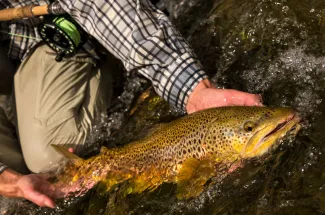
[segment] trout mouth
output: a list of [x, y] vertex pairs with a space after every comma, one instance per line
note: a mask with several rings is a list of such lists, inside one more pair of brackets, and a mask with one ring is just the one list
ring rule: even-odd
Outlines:
[[[278, 123], [275, 127], [267, 126], [256, 133], [255, 137], [253, 137], [248, 145], [251, 145], [247, 147], [246, 148], [244, 157], [253, 157], [262, 155], [269, 150], [269, 149], [278, 145], [276, 143], [288, 134], [292, 134], [294, 135], [299, 131], [301, 127], [299, 123], [301, 120], [300, 116], [299, 116], [295, 113], [294, 113], [289, 116]], [[256, 141], [256, 144], [253, 143]]]
[[[288, 124], [289, 124], [289, 122], [293, 120], [296, 114], [292, 114], [294, 115], [289, 116], [287, 119], [282, 122], [279, 123], [272, 131], [265, 135], [255, 147], [256, 148], [260, 146], [264, 140], [268, 139], [271, 135], [275, 134], [280, 131]], [[293, 125], [292, 127], [294, 127]]]

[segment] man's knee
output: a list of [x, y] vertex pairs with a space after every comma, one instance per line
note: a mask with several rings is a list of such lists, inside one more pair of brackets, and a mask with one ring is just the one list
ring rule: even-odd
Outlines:
[[63, 156], [54, 151], [49, 147], [45, 147], [45, 148], [38, 147], [33, 150], [33, 152], [32, 153], [29, 149], [24, 155], [25, 161], [28, 168], [31, 172], [38, 173], [47, 172], [57, 167], [61, 161]]

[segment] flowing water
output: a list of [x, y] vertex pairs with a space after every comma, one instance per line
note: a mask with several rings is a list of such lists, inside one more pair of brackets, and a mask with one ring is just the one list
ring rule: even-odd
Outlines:
[[[294, 106], [304, 118], [304, 128], [295, 139], [282, 144], [272, 155], [263, 160], [252, 160], [245, 163], [244, 167], [214, 182], [197, 198], [185, 201], [178, 201], [174, 194], [176, 186], [169, 184], [163, 185], [153, 193], [120, 197], [117, 192], [104, 193], [99, 186], [82, 198], [67, 200], [54, 210], [40, 209], [26, 202], [8, 200], [0, 202], [0, 213], [9, 214], [213, 214], [325, 214], [325, 6], [325, 0], [168, 0], [157, 1], [157, 6], [164, 10], [193, 47], [208, 74], [218, 87], [233, 88], [254, 93], [262, 94], [265, 104], [271, 106]], [[140, 78], [134, 78], [131, 74], [132, 80], [128, 78], [120, 96], [116, 100], [114, 109], [110, 110], [108, 117], [104, 117], [102, 123], [96, 127], [96, 131], [89, 141], [105, 140], [114, 145], [128, 142], [144, 128], [161, 121], [169, 121], [181, 115], [180, 111], [171, 108], [164, 102], [153, 95], [143, 100], [139, 104], [131, 103], [147, 86], [147, 82]], [[128, 113], [131, 106], [137, 107], [130, 117]]]

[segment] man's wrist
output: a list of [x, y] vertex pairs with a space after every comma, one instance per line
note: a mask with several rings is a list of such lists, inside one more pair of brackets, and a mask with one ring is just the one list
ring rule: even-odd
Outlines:
[[193, 112], [193, 109], [195, 109], [196, 104], [195, 100], [196, 101], [197, 94], [200, 90], [208, 88], [215, 88], [208, 79], [203, 79], [203, 80], [199, 82], [190, 95], [187, 102], [186, 106], [186, 110], [188, 113]]
[[0, 195], [3, 195], [9, 197], [21, 197], [21, 193], [17, 185], [18, 180], [22, 177], [22, 175], [8, 168], [6, 168], [0, 176]]

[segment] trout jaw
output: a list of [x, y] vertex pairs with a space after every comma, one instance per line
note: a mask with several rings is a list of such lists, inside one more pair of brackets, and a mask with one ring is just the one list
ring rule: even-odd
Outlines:
[[249, 141], [245, 148], [241, 154], [241, 158], [249, 158], [256, 157], [260, 156], [264, 154], [272, 148], [278, 145], [277, 142], [283, 138], [286, 134], [290, 133], [295, 135], [299, 131], [301, 127], [299, 123], [301, 119], [297, 114], [293, 114], [288, 117], [279, 123], [278, 122], [276, 126], [272, 125], [268, 125], [256, 132], [256, 133]]

